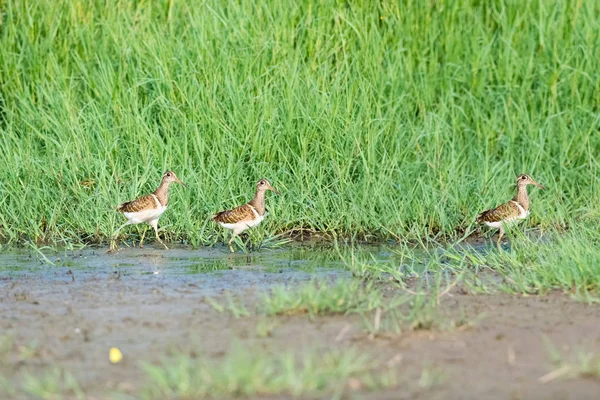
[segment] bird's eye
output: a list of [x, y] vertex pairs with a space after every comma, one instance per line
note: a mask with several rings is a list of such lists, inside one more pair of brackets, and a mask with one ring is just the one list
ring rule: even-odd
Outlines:
[[265, 184], [265, 181], [260, 181], [260, 184], [263, 185]]
[[527, 177], [526, 176], [522, 176], [521, 180], [522, 178], [524, 181]]
[[171, 173], [167, 173], [166, 175], [167, 177], [171, 177]]

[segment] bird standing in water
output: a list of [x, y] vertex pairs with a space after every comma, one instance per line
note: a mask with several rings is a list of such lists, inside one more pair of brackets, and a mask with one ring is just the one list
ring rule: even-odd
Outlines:
[[233, 252], [232, 242], [235, 236], [240, 234], [247, 229], [259, 225], [265, 217], [265, 194], [267, 190], [271, 190], [277, 194], [281, 193], [271, 186], [270, 182], [266, 179], [260, 179], [256, 185], [256, 192], [254, 198], [248, 203], [233, 209], [219, 212], [213, 216], [213, 220], [226, 229], [233, 230], [232, 235], [228, 243], [230, 251]]
[[499, 229], [498, 246], [500, 246], [501, 240], [505, 232], [504, 231], [505, 224], [509, 224], [527, 218], [530, 212], [530, 202], [527, 191], [527, 185], [534, 185], [542, 189], [546, 188], [538, 183], [526, 174], [520, 174], [517, 180], [517, 194], [513, 199], [495, 208], [483, 212], [477, 216], [477, 222], [485, 224], [493, 228]]
[[[171, 183], [175, 182], [187, 187], [172, 171], [168, 171], [163, 174], [161, 182], [159, 186], [153, 193], [140, 197], [135, 200], [123, 203], [117, 207], [117, 211], [121, 213], [127, 218], [127, 222], [118, 228], [114, 233], [110, 244], [109, 253], [116, 250], [115, 238], [118, 232], [126, 226], [132, 224], [147, 223], [154, 228], [157, 240], [167, 249], [169, 249], [160, 238], [158, 232], [157, 224], [160, 217], [166, 210], [168, 205], [169, 191], [169, 187]], [[140, 247], [143, 247], [143, 242], [145, 234], [145, 229], [140, 242]]]

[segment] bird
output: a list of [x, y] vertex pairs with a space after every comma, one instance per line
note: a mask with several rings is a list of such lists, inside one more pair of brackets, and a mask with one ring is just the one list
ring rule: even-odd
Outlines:
[[[127, 218], [127, 222], [122, 225], [114, 232], [109, 251], [112, 252], [116, 250], [114, 239], [119, 231], [126, 226], [132, 224], [148, 223], [154, 230], [156, 235], [156, 239], [168, 250], [168, 248], [159, 237], [157, 224], [160, 217], [166, 210], [168, 205], [169, 191], [170, 184], [175, 182], [187, 187], [172, 171], [166, 171], [163, 175], [160, 185], [153, 193], [142, 196], [132, 201], [127, 202], [120, 204], [115, 211], [122, 213]], [[140, 247], [143, 247], [143, 242], [145, 233], [145, 229], [140, 242]]]
[[234, 252], [232, 245], [235, 236], [239, 235], [247, 229], [259, 225], [265, 217], [265, 194], [268, 189], [279, 195], [281, 193], [270, 185], [269, 180], [263, 178], [258, 181], [256, 185], [256, 192], [254, 198], [249, 202], [236, 208], [219, 212], [213, 215], [212, 219], [224, 228], [233, 231], [230, 239], [228, 243], [230, 251]]
[[499, 236], [497, 244], [500, 246], [500, 242], [505, 232], [504, 231], [505, 224], [509, 224], [517, 222], [528, 217], [530, 210], [530, 202], [527, 191], [527, 185], [534, 185], [542, 189], [547, 189], [526, 174], [520, 174], [517, 179], [517, 193], [513, 199], [495, 208], [480, 213], [477, 217], [477, 222], [485, 224], [490, 227], [499, 229]]

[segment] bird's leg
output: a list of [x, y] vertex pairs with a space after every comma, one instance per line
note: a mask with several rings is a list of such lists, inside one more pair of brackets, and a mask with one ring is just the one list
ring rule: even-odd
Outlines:
[[116, 242], [116, 238], [119, 231], [126, 226], [130, 224], [129, 221], [128, 221], [118, 228], [113, 234], [111, 238], [109, 248], [107, 251], [107, 253], [111, 253], [116, 251], [117, 249]]
[[504, 228], [505, 227], [501, 226], [499, 231], [499, 235], [497, 243], [499, 249], [500, 247], [501, 249], [501, 240], [504, 235]]
[[234, 251], [232, 245], [232, 241], [234, 240], [235, 234], [236, 233], [232, 233], [231, 237], [228, 243], [230, 251], [232, 252], [230, 253], [234, 253]]
[[156, 219], [149, 222], [149, 224], [154, 228], [155, 232], [156, 238], [164, 247], [167, 251], [169, 249], [164, 242], [160, 239], [157, 226], [158, 220]]
[[141, 238], [139, 245], [140, 248], [143, 248], [143, 244], [145, 236], [147, 229], [147, 227], [144, 227], [144, 228]]

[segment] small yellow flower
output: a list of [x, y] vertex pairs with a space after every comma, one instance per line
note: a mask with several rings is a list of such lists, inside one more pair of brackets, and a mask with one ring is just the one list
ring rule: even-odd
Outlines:
[[118, 348], [114, 347], [112, 347], [109, 352], [109, 360], [114, 364], [118, 363], [122, 360], [123, 356], [121, 352]]

